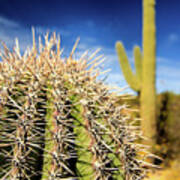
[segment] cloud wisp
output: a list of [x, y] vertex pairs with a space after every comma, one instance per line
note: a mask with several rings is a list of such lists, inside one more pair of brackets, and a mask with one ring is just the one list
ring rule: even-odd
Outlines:
[[[77, 59], [87, 50], [89, 50], [90, 54], [96, 50], [96, 49], [100, 48], [102, 49], [99, 54], [103, 54], [106, 59], [103, 68], [106, 69], [110, 68], [111, 72], [108, 75], [106, 82], [120, 87], [124, 87], [128, 85], [127, 84], [121, 71], [115, 49], [114, 47], [109, 47], [101, 42], [94, 36], [90, 36], [83, 34], [80, 42], [77, 48], [75, 55]], [[180, 64], [178, 60], [174, 60], [165, 58], [166, 57], [161, 57], [157, 57], [157, 91], [160, 92], [169, 90], [180, 94], [180, 80], [179, 82], [180, 74]], [[0, 40], [6, 43], [6, 45], [11, 49], [14, 45], [16, 36], [19, 40], [22, 53], [27, 47], [32, 45], [32, 41], [31, 28], [28, 28], [19, 23], [4, 17], [0, 15]], [[48, 30], [51, 32], [55, 31], [67, 40], [65, 44], [65, 49], [72, 46], [76, 39], [73, 34], [72, 30], [65, 30], [68, 28], [48, 27], [40, 26], [36, 26], [35, 29], [37, 35], [44, 35]], [[134, 63], [133, 54], [131, 50], [127, 50], [127, 55], [130, 60], [131, 67], [134, 71]], [[169, 37], [169, 41], [174, 42], [179, 41], [179, 35], [172, 33]], [[94, 26], [93, 22], [89, 22], [90, 27]], [[129, 89], [129, 92], [133, 92], [133, 91]], [[68, 49], [67, 52], [71, 50], [72, 49]]]
[[168, 38], [169, 42], [172, 43], [178, 42], [180, 40], [179, 35], [175, 33], [171, 33]]

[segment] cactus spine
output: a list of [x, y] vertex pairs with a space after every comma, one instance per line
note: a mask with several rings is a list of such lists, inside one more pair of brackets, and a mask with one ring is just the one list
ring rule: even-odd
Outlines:
[[141, 113], [142, 122], [141, 124], [144, 135], [149, 138], [148, 144], [153, 146], [156, 142], [155, 137], [156, 139], [156, 107], [155, 96], [156, 92], [155, 87], [155, 83], [156, 49], [156, 41], [155, 18], [155, 10], [154, 8], [155, 4], [155, 0], [143, 0], [143, 55], [141, 55], [140, 48], [136, 46], [134, 49], [134, 54], [136, 74], [133, 73], [130, 66], [123, 46], [121, 42], [117, 42], [116, 47], [118, 56], [122, 71], [124, 75], [126, 80], [129, 84], [132, 89], [140, 93]]
[[[117, 105], [117, 93], [108, 91], [112, 88], [107, 86], [101, 81], [96, 79], [99, 73], [97, 58], [93, 59], [83, 56], [77, 61], [72, 58], [76, 45], [73, 49], [71, 55], [65, 60], [61, 57], [60, 40], [54, 33], [49, 39], [48, 34], [45, 37], [45, 46], [39, 40], [39, 53], [34, 40], [32, 50], [26, 51], [22, 56], [20, 53], [17, 40], [13, 53], [4, 45], [5, 51], [1, 55], [2, 59], [0, 73], [0, 157], [0, 180], [61, 180], [65, 179], [96, 180], [110, 180], [108, 179], [129, 180], [142, 179], [147, 171], [144, 167], [147, 164], [141, 160], [139, 151], [143, 151], [147, 149], [141, 145], [133, 143], [140, 135], [137, 127], [128, 125], [128, 116], [122, 112], [127, 109], [126, 105]], [[143, 153], [143, 159], [145, 158]]]

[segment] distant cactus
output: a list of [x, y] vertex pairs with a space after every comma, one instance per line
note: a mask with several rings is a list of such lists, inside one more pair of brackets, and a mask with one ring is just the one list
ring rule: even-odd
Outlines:
[[100, 73], [98, 67], [97, 59], [93, 59], [95, 54], [88, 58], [83, 55], [77, 62], [72, 56], [77, 45], [76, 43], [69, 57], [66, 59], [61, 58], [62, 51], [60, 47], [60, 39], [54, 34], [48, 39], [48, 33], [45, 37], [45, 46], [39, 40], [39, 52], [38, 52], [34, 37], [32, 50], [27, 51], [21, 56], [17, 40], [13, 53], [4, 45], [5, 52], [1, 54], [2, 61], [0, 71], [0, 180], [58, 180], [69, 179], [73, 180], [77, 179], [84, 180], [108, 180], [112, 179], [125, 180], [142, 180], [146, 173], [146, 163], [142, 160], [141, 156], [146, 148], [141, 145], [133, 143], [140, 134], [136, 127], [128, 125], [128, 116], [121, 112], [127, 109], [126, 105], [117, 105], [117, 94], [108, 91], [111, 89], [96, 78]]
[[131, 69], [130, 65], [128, 61], [128, 58], [126, 54], [123, 46], [121, 42], [117, 42], [116, 46], [117, 50], [117, 51], [119, 58], [120, 65], [126, 80], [130, 86], [133, 90], [139, 92], [141, 91], [142, 71], [142, 57], [140, 49], [138, 46], [134, 47], [134, 57], [135, 63], [136, 73], [135, 75]]
[[122, 71], [124, 75], [126, 80], [132, 89], [140, 94], [141, 110], [142, 126], [142, 130], [145, 136], [149, 138], [149, 144], [154, 145], [156, 141], [156, 105], [155, 96], [156, 92], [155, 87], [155, 78], [156, 56], [156, 38], [155, 31], [156, 33], [155, 26], [155, 12], [154, 8], [155, 4], [155, 0], [143, 0], [143, 56], [140, 51], [140, 48], [136, 46], [134, 49], [134, 54], [136, 74], [133, 73], [131, 69], [129, 62], [128, 64], [128, 59], [123, 46], [121, 42], [117, 42], [116, 47], [118, 56]]

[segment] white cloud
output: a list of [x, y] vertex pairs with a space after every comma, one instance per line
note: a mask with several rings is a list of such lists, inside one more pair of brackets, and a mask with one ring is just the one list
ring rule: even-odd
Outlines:
[[[161, 57], [157, 57], [157, 67], [156, 71], [157, 79], [156, 81], [157, 91], [160, 92], [169, 90], [178, 93], [180, 93], [180, 80], [179, 82], [180, 76], [180, 61], [166, 58], [167, 57], [163, 57], [159, 56]], [[110, 68], [112, 69], [108, 77], [107, 82], [110, 84], [117, 85], [115, 86], [123, 87], [128, 85], [125, 80], [119, 65], [118, 58], [115, 49], [111, 48], [108, 48], [101, 45], [97, 46], [93, 46], [97, 48], [101, 46], [102, 51], [99, 51], [103, 53], [106, 58], [105, 65], [105, 70], [106, 68]], [[133, 51], [127, 50], [126, 49], [127, 55], [128, 57], [133, 70], [134, 70], [134, 64]], [[80, 47], [80, 49], [85, 50], [86, 50], [90, 47], [88, 43], [83, 43]], [[132, 91], [130, 90], [130, 92], [134, 92]]]
[[157, 71], [160, 77], [161, 76], [166, 76], [174, 78], [180, 78], [180, 60], [170, 59], [163, 57], [157, 57]]
[[[31, 46], [32, 44], [32, 33], [31, 28], [27, 28], [25, 27], [21, 24], [17, 22], [2, 16], [0, 16], [0, 40], [4, 42], [10, 49], [15, 45], [15, 38], [18, 38], [19, 40], [20, 48], [22, 52], [28, 47], [26, 46]], [[47, 31], [52, 32], [56, 32], [62, 36], [70, 36], [71, 34], [71, 32], [55, 27], [50, 27], [52, 28], [41, 26], [34, 26], [36, 35], [45, 35]]]
[[34, 27], [36, 32], [37, 33], [43, 35], [44, 35], [48, 32], [59, 32], [57, 33], [61, 36], [70, 36], [71, 34], [71, 32], [61, 28], [53, 27], [49, 27], [51, 28], [44, 26], [36, 26]]
[[10, 27], [11, 28], [15, 28], [19, 27], [19, 24], [16, 22], [12, 20], [10, 20], [2, 16], [0, 16], [0, 25], [3, 26]]
[[86, 37], [84, 38], [87, 43], [96, 43], [96, 38], [90, 37]]
[[14, 21], [1, 16], [0, 17], [0, 40], [4, 42], [7, 46], [7, 47], [11, 49], [15, 44], [15, 38], [18, 38], [19, 40], [20, 47], [21, 51], [24, 51], [27, 47], [27, 46], [31, 44], [31, 29], [27, 29], [23, 27], [20, 23]]
[[171, 59], [169, 59], [162, 57], [158, 57], [157, 60], [157, 88], [159, 92], [166, 91], [168, 90], [171, 91], [178, 93], [180, 93], [180, 80], [179, 82], [180, 76], [180, 61]]
[[[172, 91], [176, 93], [180, 93], [180, 60], [178, 61], [179, 60], [168, 59], [164, 57], [157, 57], [157, 68], [156, 70], [157, 78], [156, 82], [157, 92], [170, 91]], [[106, 63], [109, 61], [111, 62], [111, 67], [112, 71], [109, 73], [108, 82], [116, 85], [120, 87], [123, 87], [128, 85], [125, 80], [121, 70], [115, 53], [114, 54], [110, 54], [106, 56], [108, 57]], [[133, 57], [129, 57], [130, 59]], [[117, 69], [116, 70], [116, 71], [113, 70]], [[132, 92], [134, 91], [129, 91]], [[117, 67], [118, 65], [118, 69]]]
[[169, 40], [169, 42], [173, 43], [179, 41], [179, 35], [175, 33], [171, 33], [168, 38]]
[[113, 85], [118, 85], [119, 84], [121, 86], [126, 86], [126, 83], [122, 74], [123, 73], [113, 73], [112, 70], [109, 74], [108, 79], [107, 78], [108, 83], [115, 84]]
[[[106, 58], [104, 65], [104, 70], [110, 68], [112, 69], [108, 76], [107, 82], [121, 87], [128, 86], [121, 71], [119, 64], [117, 55], [114, 47], [110, 48], [98, 43], [94, 37], [82, 37], [75, 53], [75, 57], [78, 59], [86, 50], [89, 50], [89, 55], [93, 53], [96, 49], [100, 48], [102, 49], [97, 55], [103, 54]], [[157, 57], [157, 88], [159, 93], [166, 90], [171, 90], [177, 93], [180, 93], [180, 61], [164, 58], [166, 57]], [[6, 43], [9, 48], [12, 48], [14, 44], [14, 38], [18, 37], [21, 50], [24, 51], [29, 44], [31, 47], [32, 41], [31, 28], [28, 29], [19, 23], [1, 16], [0, 17], [0, 39]], [[55, 31], [62, 36], [66, 36], [71, 37], [71, 31], [66, 31], [65, 29], [61, 29], [56, 27], [51, 27], [51, 32]], [[37, 26], [35, 28], [36, 34], [41, 35], [45, 34], [49, 28], [47, 27]], [[133, 54], [133, 50], [126, 50], [127, 54], [131, 64], [134, 70], [133, 63], [134, 65]], [[171, 42], [179, 41], [179, 36], [173, 33], [168, 37]], [[73, 39], [74, 42], [77, 39]]]
[[87, 20], [89, 21], [86, 21], [86, 23], [89, 28], [93, 28], [95, 26], [95, 22], [91, 20]]

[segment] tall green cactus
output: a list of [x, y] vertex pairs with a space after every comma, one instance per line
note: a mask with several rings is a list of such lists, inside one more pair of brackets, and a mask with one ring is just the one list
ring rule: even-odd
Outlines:
[[156, 55], [156, 41], [155, 18], [155, 10], [154, 8], [155, 4], [155, 0], [143, 0], [143, 54], [140, 53], [140, 48], [136, 46], [134, 49], [134, 53], [135, 65], [136, 73], [132, 72], [129, 62], [123, 46], [121, 42], [117, 42], [116, 47], [119, 60], [121, 68], [126, 80], [131, 88], [140, 94], [141, 114], [142, 121], [141, 126], [142, 124], [142, 130], [145, 136], [149, 138], [148, 144], [153, 146], [156, 141], [156, 105], [155, 96], [156, 92], [155, 87], [155, 77]]
[[100, 72], [97, 66], [97, 59], [91, 61], [83, 56], [77, 61], [72, 58], [75, 47], [74, 47], [70, 56], [66, 60], [61, 57], [60, 41], [55, 34], [50, 37], [50, 40], [46, 34], [44, 47], [39, 41], [39, 53], [36, 47], [34, 38], [33, 48], [22, 55], [21, 56], [17, 42], [13, 53], [4, 45], [5, 49], [4, 53], [1, 53], [2, 59], [0, 73], [0, 180], [73, 180], [77, 179], [82, 180], [105, 180], [114, 179], [119, 180], [142, 179], [146, 172], [147, 163], [142, 160], [142, 152], [146, 149], [141, 145], [133, 143], [139, 136], [139, 130], [134, 126], [128, 125], [128, 115], [123, 112], [128, 108], [122, 104], [117, 106], [117, 93], [108, 91], [111, 90], [102, 81], [96, 79]]

